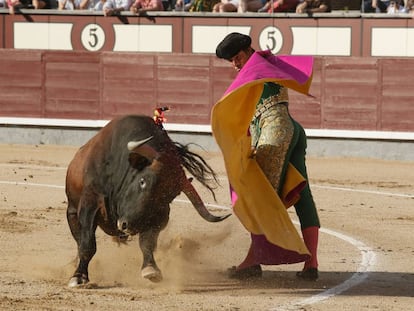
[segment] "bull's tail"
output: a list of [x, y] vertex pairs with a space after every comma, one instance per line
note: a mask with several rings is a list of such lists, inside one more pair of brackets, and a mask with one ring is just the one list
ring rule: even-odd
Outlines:
[[174, 143], [182, 161], [183, 166], [187, 169], [189, 173], [195, 177], [199, 182], [211, 192], [214, 199], [216, 202], [216, 198], [214, 190], [219, 184], [216, 173], [212, 168], [203, 158], [203, 157], [189, 150], [189, 145], [191, 144], [184, 145], [175, 141]]

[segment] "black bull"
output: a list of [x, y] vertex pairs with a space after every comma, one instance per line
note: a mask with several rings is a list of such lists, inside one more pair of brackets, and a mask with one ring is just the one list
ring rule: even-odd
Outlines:
[[185, 147], [172, 141], [164, 130], [154, 123], [149, 116], [124, 116], [111, 121], [83, 146], [78, 151], [69, 165], [66, 178], [66, 194], [68, 199], [67, 218], [71, 232], [78, 245], [79, 264], [73, 276], [69, 282], [69, 286], [73, 287], [89, 283], [88, 264], [96, 252], [96, 239], [95, 234], [97, 225], [107, 234], [121, 238], [131, 235], [139, 234], [139, 244], [143, 255], [142, 276], [153, 281], [159, 281], [163, 278], [153, 256], [159, 234], [166, 226], [169, 220], [170, 204], [181, 192], [185, 193], [201, 216], [209, 222], [221, 221], [229, 216], [214, 216], [209, 213], [184, 171], [183, 166], [215, 195], [209, 184], [209, 180], [215, 180], [215, 173], [202, 158]]

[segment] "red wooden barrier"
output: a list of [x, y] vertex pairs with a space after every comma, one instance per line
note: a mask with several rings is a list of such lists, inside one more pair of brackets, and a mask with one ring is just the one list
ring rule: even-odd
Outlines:
[[[188, 124], [209, 124], [211, 108], [229, 85], [235, 74], [228, 62], [217, 59], [214, 55], [122, 53], [106, 52], [67, 52], [0, 49], [0, 116], [9, 117], [68, 118], [72, 119], [107, 120], [117, 115], [132, 113], [151, 114], [154, 107], [161, 105], [172, 106], [168, 116], [169, 122]], [[291, 113], [308, 129], [328, 129], [394, 131], [414, 132], [414, 89], [411, 85], [411, 77], [414, 70], [414, 59], [318, 57], [315, 63], [314, 77], [311, 92], [316, 97], [312, 98], [291, 92]]]

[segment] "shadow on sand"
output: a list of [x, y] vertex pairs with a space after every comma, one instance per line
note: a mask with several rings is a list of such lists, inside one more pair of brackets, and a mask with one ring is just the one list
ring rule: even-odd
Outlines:
[[[258, 290], [263, 291], [278, 289], [284, 292], [287, 290], [290, 292], [295, 291], [305, 292], [310, 295], [315, 295], [339, 285], [351, 278], [356, 273], [348, 272], [326, 272], [320, 271], [318, 281], [307, 281], [296, 278], [296, 272], [263, 271], [263, 277], [254, 279], [242, 280], [236, 280], [227, 278], [224, 272], [219, 272], [221, 279], [216, 282], [204, 282], [188, 284], [184, 292], [190, 293], [195, 292], [229, 291], [236, 292], [248, 288], [254, 291]], [[371, 295], [380, 296], [414, 297], [414, 274], [410, 273], [380, 272], [366, 272], [366, 277], [362, 281], [340, 293], [340, 295], [359, 296], [367, 296]]]

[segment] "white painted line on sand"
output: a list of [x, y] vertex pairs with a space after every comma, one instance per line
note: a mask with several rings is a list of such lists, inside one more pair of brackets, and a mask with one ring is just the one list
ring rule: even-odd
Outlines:
[[358, 189], [342, 187], [332, 186], [316, 185], [312, 185], [312, 188], [318, 188], [332, 190], [345, 191], [352, 192], [356, 192], [372, 194], [388, 196], [400, 197], [409, 198], [414, 198], [414, 194], [405, 194], [388, 192], [371, 190], [363, 189]]
[[52, 170], [67, 170], [67, 167], [57, 166], [45, 166], [37, 164], [9, 163], [0, 163], [0, 167], [11, 167], [19, 169], [32, 169], [45, 170], [43, 169]]
[[301, 310], [304, 306], [313, 304], [324, 301], [345, 291], [363, 282], [368, 277], [368, 273], [373, 270], [373, 268], [376, 264], [376, 254], [371, 247], [367, 246], [362, 242], [344, 234], [325, 228], [321, 228], [320, 231], [336, 237], [356, 247], [360, 251], [362, 258], [356, 272], [348, 279], [334, 287], [324, 291], [316, 295], [289, 303], [284, 305], [269, 309], [269, 311], [286, 311]]
[[41, 187], [52, 188], [63, 189], [66, 187], [62, 186], [47, 184], [34, 183], [26, 182], [8, 181], [0, 181], [0, 184], [16, 185], [21, 186], [26, 186]]

